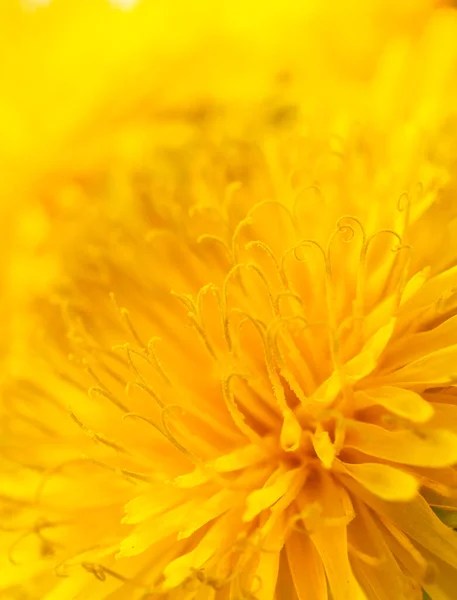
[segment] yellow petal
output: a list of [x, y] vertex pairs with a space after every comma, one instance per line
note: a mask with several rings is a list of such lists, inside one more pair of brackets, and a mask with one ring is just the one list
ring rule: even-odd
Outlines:
[[294, 501], [302, 490], [308, 474], [307, 470], [303, 469], [297, 470], [295, 476], [290, 482], [289, 488], [285, 493], [270, 509], [270, 515], [263, 526], [259, 530], [262, 536], [270, 535], [273, 530], [278, 527], [278, 523], [283, 516], [285, 511]]
[[367, 390], [360, 393], [361, 396], [366, 397], [375, 404], [382, 406], [392, 413], [405, 418], [413, 422], [422, 423], [428, 421], [434, 413], [432, 404], [416, 393], [407, 389], [385, 386], [384, 387]]
[[60, 600], [65, 597], [70, 598], [76, 598], [90, 582], [91, 575], [88, 573], [83, 575], [83, 577], [70, 577], [66, 578], [62, 581], [60, 581], [45, 595], [43, 600]]
[[350, 377], [357, 380], [368, 375], [374, 369], [381, 354], [391, 337], [396, 323], [396, 319], [392, 318], [383, 326], [369, 339], [360, 353], [346, 364], [345, 369], [346, 374]]
[[220, 518], [215, 523], [193, 550], [174, 559], [166, 566], [163, 573], [165, 578], [165, 588], [168, 589], [180, 585], [190, 574], [192, 569], [197, 569], [201, 568], [203, 564], [209, 560], [231, 532], [234, 537], [236, 534], [236, 524], [233, 520], [229, 514], [228, 519]]
[[[323, 472], [317, 485], [319, 492], [319, 504], [316, 508], [318, 513], [310, 533], [310, 538], [323, 564], [330, 589], [332, 600], [367, 600], [356, 581], [352, 572], [348, 555], [347, 524], [353, 519], [353, 507], [349, 495], [343, 487], [337, 483], [327, 472]], [[304, 494], [296, 500], [303, 516], [313, 508]]]
[[286, 545], [286, 552], [290, 570], [294, 582], [298, 600], [328, 600], [327, 584], [324, 570], [322, 562], [309, 536], [293, 532], [287, 540]]
[[196, 468], [195, 470], [187, 474], [179, 476], [172, 480], [171, 483], [174, 486], [181, 489], [186, 489], [196, 487], [208, 482], [210, 480], [210, 476], [208, 472], [200, 468]]
[[348, 362], [345, 367], [345, 371], [348, 377], [356, 381], [368, 375], [373, 371], [377, 364], [377, 360], [371, 353], [367, 352], [361, 352]]
[[207, 501], [198, 503], [197, 507], [193, 511], [184, 524], [178, 535], [178, 539], [184, 539], [189, 537], [199, 529], [228, 510], [237, 506], [244, 500], [245, 494], [228, 489], [224, 489], [211, 496]]
[[385, 364], [389, 365], [389, 369], [393, 371], [430, 354], [441, 349], [454, 344], [457, 337], [457, 315], [446, 320], [438, 326], [430, 330], [403, 336], [392, 343], [385, 355]]
[[[1, 552], [5, 554], [0, 558], [0, 568], [2, 575], [1, 584], [6, 588], [13, 587], [25, 581], [34, 577], [42, 571], [47, 568], [47, 563], [45, 560], [41, 559], [37, 561], [31, 561], [26, 564], [17, 565], [8, 560], [7, 555], [7, 550], [3, 548]], [[1, 536], [5, 536], [3, 532]]]
[[[345, 375], [355, 381], [357, 381], [367, 376], [375, 369], [379, 357], [392, 335], [395, 324], [395, 319], [390, 319], [388, 323], [382, 327], [370, 338], [361, 351], [344, 365], [344, 371]], [[318, 401], [329, 404], [334, 401], [341, 390], [341, 385], [342, 381], [340, 372], [334, 371], [331, 375], [316, 391], [313, 395]]]
[[377, 518], [362, 501], [356, 501], [357, 518], [350, 524], [351, 562], [357, 578], [364, 589], [373, 590], [377, 600], [391, 600], [395, 598], [421, 599], [419, 583], [413, 581], [411, 574], [407, 575], [395, 556], [392, 548], [384, 536]]
[[[439, 519], [422, 496], [418, 495], [410, 502], [391, 502], [382, 500], [344, 476], [347, 487], [356, 494], [371, 508], [394, 524], [409, 538], [453, 567], [457, 569], [457, 534]], [[419, 548], [421, 554], [423, 549]]]
[[430, 267], [426, 267], [420, 271], [415, 274], [407, 283], [402, 293], [401, 302], [400, 306], [402, 306], [409, 300], [415, 296], [417, 292], [421, 289], [429, 277], [431, 271]]
[[387, 465], [375, 463], [363, 463], [361, 464], [344, 464], [344, 469], [348, 473], [357, 481], [374, 494], [385, 500], [396, 501], [408, 501], [414, 498], [418, 491], [419, 487], [418, 481], [411, 475], [400, 470]]
[[457, 286], [457, 266], [453, 266], [453, 267], [438, 274], [427, 281], [420, 290], [407, 304], [408, 311], [417, 308], [418, 308], [432, 304], [442, 296]]
[[433, 565], [433, 577], [432, 577], [424, 582], [424, 589], [432, 600], [454, 600], [457, 588], [457, 570], [424, 549], [423, 551], [424, 555]]
[[257, 568], [256, 575], [259, 583], [260, 589], [256, 592], [254, 597], [260, 600], [274, 600], [279, 566], [280, 552], [263, 552], [260, 556], [260, 560]]
[[373, 593], [372, 597], [378, 600], [392, 600], [392, 598], [398, 598], [416, 600], [422, 600], [423, 596], [420, 584], [409, 577], [400, 568], [396, 560], [389, 561], [389, 566], [393, 564], [396, 568], [394, 572], [385, 567], [382, 569], [377, 565], [371, 565], [356, 556], [351, 556], [351, 562], [355, 575], [358, 581], [363, 588]]
[[341, 380], [341, 374], [335, 370], [325, 382], [314, 392], [313, 397], [317, 402], [324, 404], [331, 404], [336, 398], [340, 392], [342, 383]]
[[317, 550], [322, 561], [329, 584], [333, 600], [367, 600], [367, 598], [357, 582], [352, 571], [348, 556], [347, 532], [346, 527], [342, 526], [328, 527], [321, 528], [311, 535], [311, 539]]
[[277, 477], [275, 481], [269, 485], [268, 484], [264, 487], [251, 493], [246, 500], [246, 510], [243, 516], [243, 521], [250, 521], [253, 519], [264, 510], [268, 508], [278, 501], [288, 490], [293, 481], [298, 474], [301, 474], [302, 469], [293, 469]]
[[124, 539], [121, 543], [117, 558], [135, 556], [143, 552], [159, 541], [173, 534], [177, 534], [181, 526], [188, 524], [190, 518], [199, 503], [195, 498], [194, 500], [178, 506], [167, 512], [158, 519], [154, 516], [137, 526], [133, 533]]
[[302, 433], [302, 429], [296, 417], [291, 411], [287, 411], [284, 415], [283, 425], [281, 431], [281, 447], [287, 452], [291, 452], [297, 450], [299, 446]]
[[327, 431], [317, 431], [312, 437], [312, 443], [317, 455], [321, 461], [324, 467], [328, 469], [332, 466], [335, 456], [336, 451], [334, 446]]
[[216, 459], [213, 464], [214, 469], [219, 472], [229, 472], [239, 470], [257, 463], [261, 461], [265, 456], [265, 454], [258, 445], [251, 444], [233, 452], [222, 456]]
[[125, 509], [126, 514], [122, 522], [128, 524], [138, 524], [148, 518], [166, 511], [177, 504], [185, 498], [185, 496], [172, 488], [164, 486], [160, 488], [152, 490], [148, 493], [135, 498], [126, 504]]
[[408, 364], [404, 367], [384, 377], [384, 380], [395, 385], [421, 384], [429, 386], [452, 383], [456, 377], [457, 345], [454, 345], [442, 348]]
[[457, 435], [446, 430], [438, 429], [431, 429], [417, 433], [411, 430], [389, 431], [379, 426], [366, 423], [347, 420], [345, 447], [354, 448], [366, 454], [397, 463], [427, 467], [443, 467], [452, 465], [457, 462]]

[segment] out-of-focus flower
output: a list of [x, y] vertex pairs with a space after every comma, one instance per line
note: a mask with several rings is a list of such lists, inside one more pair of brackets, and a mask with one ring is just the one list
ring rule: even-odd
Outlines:
[[3, 316], [2, 344], [9, 351], [26, 339], [25, 330], [33, 327], [33, 321], [22, 316], [30, 310], [32, 300], [46, 291], [52, 282], [60, 277], [65, 247], [71, 247], [75, 227], [80, 230], [86, 213], [120, 211], [126, 203], [94, 189], [143, 162], [154, 145], [180, 146], [196, 119], [228, 106], [243, 105], [244, 111], [277, 93], [276, 78], [290, 76], [303, 87], [309, 113], [324, 104], [345, 103], [355, 94], [353, 86], [372, 79], [383, 51], [393, 38], [407, 43], [420, 35], [434, 9], [434, 2], [380, 2], [372, 0], [361, 9], [356, 0], [333, 3], [287, 1], [280, 5], [238, 2], [221, 2], [215, 12], [207, 2], [138, 2], [131, 11], [118, 10], [107, 0], [53, 0], [49, 2], [6, 0], [0, 8], [2, 31], [2, 60], [0, 66], [1, 173], [0, 184], [0, 217], [9, 224], [2, 239], [0, 311], [6, 316], [14, 306], [15, 321]]
[[[370, 5], [359, 11], [356, 3], [285, 5], [284, 10], [234, 3], [217, 16], [201, 5], [201, 16], [186, 30], [183, 9], [144, 3], [130, 13], [114, 13], [105, 33], [112, 40], [124, 30], [125, 48], [112, 56], [99, 38], [102, 79], [87, 54], [83, 69], [78, 60], [80, 25], [69, 38], [56, 27], [66, 15], [64, 1], [27, 16], [15, 11], [39, 36], [54, 32], [61, 58], [48, 73], [48, 89], [12, 81], [34, 70], [10, 59], [8, 90], [29, 89], [31, 97], [17, 104], [5, 93], [2, 114], [15, 115], [1, 148], [10, 168], [4, 190], [20, 194], [26, 206], [17, 226], [23, 255], [10, 259], [12, 291], [34, 310], [33, 336], [21, 312], [12, 357], [3, 378], [0, 459], [0, 599], [168, 600], [419, 600], [424, 589], [436, 600], [452, 600], [457, 588], [457, 537], [451, 528], [457, 508], [456, 281], [455, 204], [457, 16], [450, 10], [435, 11], [429, 4]], [[43, 120], [54, 82], [64, 83], [65, 103]], [[80, 3], [74, 11], [95, 24], [107, 5]], [[186, 51], [164, 28], [178, 21], [186, 32]], [[201, 70], [188, 72], [199, 56]], [[78, 75], [88, 89], [77, 88]]]

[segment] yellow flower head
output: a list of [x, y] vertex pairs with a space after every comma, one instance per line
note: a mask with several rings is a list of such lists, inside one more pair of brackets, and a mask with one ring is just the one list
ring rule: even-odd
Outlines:
[[[256, 40], [257, 62], [214, 80], [228, 86], [224, 92], [208, 83], [217, 69], [208, 60], [201, 88], [188, 86], [159, 104], [143, 82], [111, 120], [97, 111], [100, 129], [66, 146], [74, 118], [40, 131], [56, 144], [21, 192], [34, 207], [20, 227], [25, 238], [40, 229], [34, 251], [53, 261], [52, 273], [26, 291], [21, 318], [34, 326], [12, 345], [2, 384], [0, 462], [0, 599], [51, 600], [420, 600], [425, 590], [434, 600], [453, 600], [457, 586], [457, 537], [451, 527], [457, 507], [457, 357], [456, 134], [457, 15], [450, 9], [370, 6], [365, 16], [348, 1], [343, 11], [310, 7], [305, 19], [293, 3], [279, 30], [293, 33], [294, 43], [275, 60], [263, 44], [275, 20], [270, 10], [258, 32], [232, 8], [225, 33], [228, 46], [214, 41], [216, 54], [236, 48], [233, 32]], [[338, 16], [374, 28], [369, 60], [342, 35], [340, 56], [320, 33], [338, 32]], [[251, 74], [257, 80], [248, 91], [235, 91]], [[20, 254], [21, 272], [38, 264]], [[309, 34], [308, 42], [297, 43], [300, 22]], [[29, 284], [14, 271], [13, 287]], [[32, 136], [24, 147], [29, 151], [38, 140]], [[10, 161], [17, 164], [8, 140]]]

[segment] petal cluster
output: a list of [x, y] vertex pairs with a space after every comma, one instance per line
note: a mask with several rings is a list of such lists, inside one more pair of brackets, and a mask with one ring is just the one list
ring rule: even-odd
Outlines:
[[[2, 380], [2, 438], [0, 444], [0, 597], [97, 600], [191, 600], [421, 600], [424, 590], [435, 600], [451, 600], [457, 588], [457, 538], [453, 528], [457, 499], [457, 268], [454, 140], [457, 130], [447, 94], [455, 93], [456, 55], [442, 56], [457, 26], [453, 11], [438, 11], [418, 43], [391, 45], [371, 81], [343, 86], [328, 78], [321, 90], [342, 91], [318, 110], [302, 83], [283, 73], [267, 100], [208, 105], [161, 115], [159, 134], [150, 121], [143, 136], [135, 127], [129, 148], [110, 170], [106, 162], [78, 163], [73, 172], [40, 182], [51, 207], [65, 198], [77, 199], [67, 214], [66, 240], [43, 242], [44, 251], [57, 257], [56, 277], [29, 302], [38, 316], [27, 339], [26, 359]], [[404, 99], [410, 78], [423, 83], [423, 92]], [[423, 68], [422, 58], [434, 53], [436, 61]], [[92, 208], [78, 217], [81, 203]]]

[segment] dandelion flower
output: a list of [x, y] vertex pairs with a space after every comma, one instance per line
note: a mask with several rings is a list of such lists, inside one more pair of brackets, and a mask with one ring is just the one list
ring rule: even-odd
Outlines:
[[382, 54], [374, 77], [343, 86], [331, 76], [313, 88], [313, 99], [301, 80], [283, 72], [270, 98], [208, 105], [202, 111], [177, 111], [160, 117], [167, 137], [146, 129], [153, 142], [97, 178], [59, 177], [48, 188], [56, 197], [83, 196], [90, 216], [76, 218], [71, 237], [59, 247], [60, 276], [32, 301], [38, 317], [26, 361], [3, 377], [0, 500], [0, 599], [156, 600], [420, 600], [424, 591], [436, 600], [453, 600], [457, 586], [457, 536], [454, 531], [457, 491], [456, 291], [455, 120], [453, 116], [456, 14], [438, 10], [416, 41], [400, 36]]

